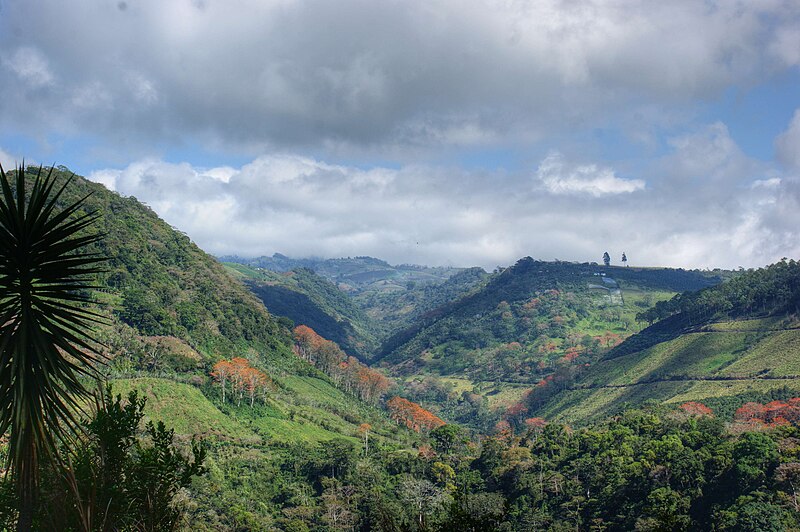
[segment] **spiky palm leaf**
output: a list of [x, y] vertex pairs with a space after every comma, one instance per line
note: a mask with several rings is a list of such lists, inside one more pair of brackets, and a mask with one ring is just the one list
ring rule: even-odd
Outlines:
[[101, 271], [101, 257], [84, 251], [85, 246], [99, 240], [101, 235], [87, 231], [99, 215], [79, 213], [86, 197], [59, 210], [58, 202], [70, 180], [57, 189], [52, 167], [46, 172], [40, 167], [28, 194], [24, 164], [17, 169], [14, 187], [0, 165], [0, 200], [0, 435], [9, 431], [9, 465], [14, 477], [20, 499], [20, 524], [23, 529], [30, 526], [30, 515], [37, 490], [39, 461], [44, 457], [54, 457], [58, 441], [64, 441], [77, 426], [76, 412], [80, 410], [81, 398], [89, 393], [81, 378], [97, 376], [94, 364], [102, 358], [90, 333], [92, 324], [103, 321], [101, 316], [86, 308], [87, 298], [85, 291], [91, 288], [91, 276]]

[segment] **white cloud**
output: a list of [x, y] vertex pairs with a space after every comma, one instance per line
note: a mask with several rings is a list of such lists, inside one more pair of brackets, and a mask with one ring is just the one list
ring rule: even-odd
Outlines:
[[551, 152], [540, 164], [536, 172], [536, 177], [549, 192], [556, 194], [586, 194], [596, 197], [611, 195], [631, 193], [645, 188], [645, 181], [637, 179], [625, 179], [617, 177], [612, 169], [599, 167], [595, 164], [581, 165], [570, 165], [566, 163], [563, 156], [557, 152]]
[[[550, 154], [538, 164], [537, 179], [541, 186], [532, 189], [529, 174], [470, 172], [449, 167], [408, 165], [396, 169], [377, 166], [360, 168], [284, 153], [262, 156], [238, 168], [202, 168], [150, 159], [132, 164], [123, 169], [95, 172], [89, 178], [114, 185], [118, 191], [146, 202], [171, 224], [187, 232], [201, 247], [214, 254], [258, 255], [279, 252], [292, 256], [336, 256], [372, 255], [398, 263], [480, 265], [489, 268], [529, 255], [542, 259], [599, 260], [606, 249], [616, 256], [625, 250], [632, 264], [686, 267], [729, 267], [762, 265], [787, 256], [800, 256], [800, 221], [794, 210], [800, 203], [800, 185], [743, 156], [737, 146], [726, 139], [727, 130], [714, 123], [673, 142], [673, 152], [645, 171], [648, 181], [617, 178], [613, 170], [601, 164], [575, 164], [559, 154]], [[713, 176], [735, 163], [745, 169], [722, 188], [719, 180], [696, 178], [696, 172]], [[690, 146], [689, 137], [701, 146]]]
[[54, 77], [49, 67], [49, 63], [47, 59], [38, 49], [31, 47], [18, 47], [11, 55], [2, 55], [2, 62], [8, 68], [21, 80], [33, 88], [37, 88], [53, 84]]
[[0, 164], [2, 164], [3, 169], [7, 171], [15, 168], [18, 161], [21, 162], [19, 159], [13, 156], [7, 152], [0, 148]]

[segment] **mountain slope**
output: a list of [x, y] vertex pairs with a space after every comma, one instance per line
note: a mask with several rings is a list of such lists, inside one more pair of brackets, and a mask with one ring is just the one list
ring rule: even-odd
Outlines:
[[80, 177], [75, 177], [64, 193], [63, 201], [68, 202], [89, 194], [83, 210], [101, 213], [96, 228], [106, 235], [92, 250], [107, 258], [108, 271], [97, 280], [104, 289], [96, 294], [97, 302], [121, 322], [144, 336], [172, 336], [183, 340], [204, 357], [209, 359], [257, 353], [265, 363], [291, 367], [296, 365], [290, 349], [290, 335], [242, 284], [227, 274], [223, 266], [191, 242], [189, 238], [164, 222], [150, 209], [133, 198], [122, 197]]
[[293, 321], [295, 325], [307, 325], [324, 337], [335, 342], [347, 352], [364, 360], [370, 358], [378, 344], [375, 335], [375, 327], [368, 316], [353, 302], [349, 296], [327, 280], [306, 267], [280, 272], [254, 268], [236, 263], [224, 263], [227, 268], [243, 278], [247, 286], [264, 304], [273, 314], [285, 317]]
[[797, 319], [800, 302], [800, 266], [792, 260], [745, 273], [717, 287], [678, 296], [641, 313], [643, 318], [661, 320], [628, 339], [587, 370], [568, 390], [550, 394], [542, 392], [531, 400], [537, 414], [574, 421], [597, 418], [649, 400], [678, 404], [688, 401], [699, 401], [728, 410], [749, 400], [795, 396], [800, 390], [800, 323]]
[[[555, 263], [536, 261], [528, 257], [520, 260], [515, 265], [496, 275], [481, 289], [456, 301], [452, 301], [423, 315], [414, 325], [396, 334], [384, 343], [379, 357], [390, 365], [397, 365], [416, 358], [427, 350], [446, 350], [449, 358], [467, 351], [516, 342], [524, 349], [537, 349], [551, 340], [566, 339], [567, 333], [580, 333], [584, 335], [596, 335], [612, 329], [616, 334], [624, 334], [636, 325], [634, 315], [657, 299], [665, 299], [680, 290], [707, 287], [719, 281], [699, 273], [679, 270], [649, 270], [629, 268], [604, 268], [589, 264]], [[546, 351], [560, 351], [551, 347]], [[560, 346], [565, 342], [555, 342]]]

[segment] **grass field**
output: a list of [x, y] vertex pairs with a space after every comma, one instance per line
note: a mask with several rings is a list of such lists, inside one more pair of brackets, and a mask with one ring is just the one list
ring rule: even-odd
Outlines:
[[233, 441], [249, 445], [263, 443], [312, 443], [343, 437], [358, 441], [357, 427], [362, 423], [370, 423], [377, 439], [394, 441], [406, 439], [379, 410], [358, 402], [324, 380], [312, 377], [291, 376], [282, 381], [288, 392], [284, 391], [266, 405], [257, 405], [252, 411], [248, 405], [237, 407], [230, 403], [218, 406], [203, 394], [199, 388], [167, 379], [153, 378], [120, 379], [112, 381], [114, 393], [126, 396], [133, 389], [138, 390], [140, 396], [147, 399], [145, 410], [146, 419], [163, 422], [181, 437], [197, 436], [220, 441]]
[[121, 379], [112, 381], [113, 392], [124, 397], [132, 390], [138, 390], [140, 397], [146, 397], [145, 416], [154, 422], [163, 421], [167, 427], [173, 428], [178, 435], [189, 436], [195, 435], [217, 439], [229, 439], [253, 443], [261, 441], [259, 437], [251, 430], [223, 413], [196, 388], [187, 384], [159, 378], [138, 378], [134, 379]]
[[725, 321], [707, 327], [701, 332], [688, 333], [641, 351], [598, 362], [579, 380], [574, 389], [562, 392], [546, 403], [537, 414], [568, 422], [583, 422], [651, 401], [670, 404], [765, 393], [785, 387], [800, 392], [800, 338], [800, 332], [795, 323], [780, 319]]

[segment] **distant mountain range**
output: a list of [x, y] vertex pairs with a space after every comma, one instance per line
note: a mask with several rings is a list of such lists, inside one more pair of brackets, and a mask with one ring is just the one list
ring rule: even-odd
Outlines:
[[295, 259], [277, 253], [270, 257], [244, 258], [236, 256], [220, 256], [219, 261], [241, 264], [255, 268], [260, 268], [276, 272], [284, 272], [301, 268], [306, 268], [336, 284], [341, 289], [347, 291], [380, 290], [385, 291], [404, 289], [410, 285], [442, 282], [462, 269], [461, 268], [420, 266], [407, 264], [394, 266], [380, 259], [367, 256], [329, 259], [317, 259], [313, 258]]

